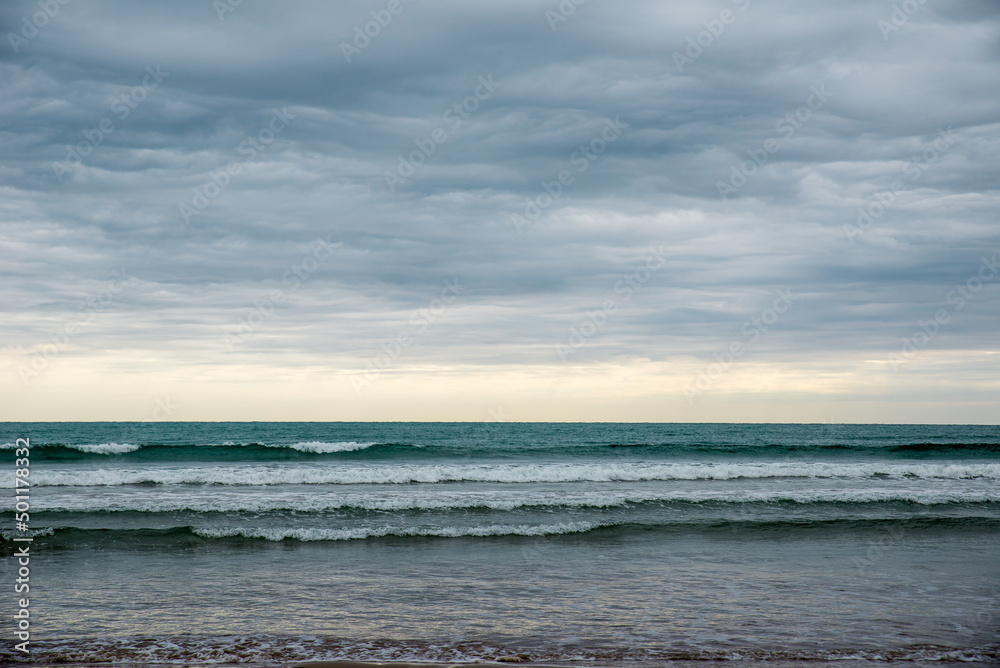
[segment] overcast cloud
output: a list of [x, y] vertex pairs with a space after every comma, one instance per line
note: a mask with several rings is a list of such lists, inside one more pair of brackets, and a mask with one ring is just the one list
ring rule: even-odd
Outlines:
[[1000, 4], [986, 0], [794, 2], [790, 0], [470, 2], [415, 0], [271, 3], [199, 0], [154, 3], [17, 0], [0, 4], [0, 217], [4, 288], [0, 302], [1, 419], [145, 419], [169, 396], [172, 419], [490, 419], [501, 406], [512, 419], [777, 420], [995, 422], [1000, 408], [1000, 270], [991, 267], [1000, 249]]

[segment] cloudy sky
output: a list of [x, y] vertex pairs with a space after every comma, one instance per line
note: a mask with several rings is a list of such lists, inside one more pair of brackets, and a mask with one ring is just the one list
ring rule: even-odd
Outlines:
[[355, 0], [335, 2], [180, 1], [159, 3], [9, 0], [0, 5], [0, 273], [0, 420], [552, 420], [996, 423], [1000, 410], [1000, 226], [1000, 5], [991, 0], [883, 0], [544, 1]]

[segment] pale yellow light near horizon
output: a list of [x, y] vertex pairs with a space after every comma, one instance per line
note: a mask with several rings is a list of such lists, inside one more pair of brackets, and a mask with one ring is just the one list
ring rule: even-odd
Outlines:
[[15, 359], [5, 355], [4, 366], [9, 372], [0, 392], [3, 421], [139, 421], [164, 419], [186, 421], [510, 421], [733, 422], [996, 423], [1000, 414], [1000, 352], [924, 352], [904, 369], [893, 371], [885, 358], [846, 357], [820, 360], [742, 361], [720, 375], [700, 394], [689, 396], [708, 363], [691, 357], [656, 361], [629, 359], [592, 364], [560, 363], [544, 365], [432, 365], [402, 364], [385, 370], [359, 392], [350, 380], [360, 372], [348, 362], [303, 358], [298, 365], [183, 363], [175, 359], [136, 356], [125, 360], [119, 355], [56, 358], [45, 371], [24, 384], [13, 372]]

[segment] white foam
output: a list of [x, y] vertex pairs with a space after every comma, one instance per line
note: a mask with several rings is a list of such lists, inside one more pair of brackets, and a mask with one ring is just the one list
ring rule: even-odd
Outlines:
[[481, 490], [472, 493], [425, 487], [421, 493], [409, 489], [359, 493], [347, 490], [325, 493], [312, 490], [262, 495], [252, 489], [236, 492], [242, 488], [217, 488], [192, 497], [182, 498], [159, 489], [144, 492], [128, 488], [111, 490], [98, 496], [52, 493], [35, 498], [32, 506], [36, 511], [57, 512], [125, 512], [166, 513], [170, 512], [225, 513], [251, 512], [256, 513], [287, 511], [313, 513], [360, 509], [379, 512], [464, 510], [478, 508], [502, 511], [530, 508], [610, 509], [648, 502], [727, 503], [875, 503], [902, 502], [923, 505], [1000, 502], [1000, 489], [983, 489], [981, 484], [970, 487], [969, 483], [982, 481], [951, 482], [946, 489], [935, 483], [933, 489], [927, 489], [927, 482], [915, 481], [905, 488], [809, 489], [770, 489], [748, 490], [741, 488], [689, 490], [666, 489], [629, 491], [611, 490], [576, 492], [513, 489]]
[[[63, 444], [62, 447], [73, 449], [88, 453], [97, 454], [122, 454], [138, 450], [143, 446], [127, 443], [113, 443], [89, 444]], [[8, 443], [0, 445], [0, 449], [14, 449], [15, 443]], [[47, 447], [44, 445], [33, 445], [32, 449], [42, 448]]]
[[308, 441], [310, 442], [301, 442], [291, 445], [268, 445], [268, 447], [282, 448], [286, 447], [292, 449], [303, 452], [320, 454], [340, 452], [348, 452], [366, 449], [377, 444], [376, 442], [371, 442], [359, 443], [354, 441], [336, 442]]
[[471, 527], [413, 528], [389, 527], [377, 528], [338, 529], [320, 528], [301, 528], [295, 529], [246, 527], [210, 528], [194, 528], [194, 533], [207, 538], [236, 537], [257, 538], [272, 541], [279, 541], [291, 538], [302, 541], [337, 541], [363, 539], [391, 536], [462, 537], [505, 536], [509, 535], [530, 536], [541, 536], [585, 532], [597, 528], [601, 524], [586, 522], [571, 522], [551, 525], [494, 525]]
[[589, 464], [574, 463], [451, 465], [420, 464], [316, 465], [272, 465], [254, 464], [202, 467], [187, 467], [50, 470], [40, 471], [32, 478], [37, 485], [96, 486], [139, 484], [293, 485], [298, 484], [388, 484], [466, 482], [509, 483], [612, 482], [631, 482], [661, 480], [718, 480], [774, 478], [820, 478], [863, 479], [879, 476], [891, 479], [913, 478], [930, 479], [1000, 479], [1000, 464], [990, 463], [964, 464], [925, 463], [793, 463], [781, 462], [759, 463], [641, 463]]
[[33, 529], [29, 530], [28, 533], [11, 529], [0, 529], [0, 536], [5, 540], [11, 540], [15, 538], [21, 538], [30, 537], [32, 538], [50, 536], [54, 535], [54, 529], [50, 527], [46, 527], [47, 528]]
[[[308, 453], [322, 454], [326, 453], [347, 452], [361, 450], [377, 445], [377, 442], [367, 442], [345, 441], [335, 442], [309, 441], [292, 444], [264, 444], [268, 447], [277, 449], [286, 448]], [[123, 454], [139, 450], [144, 446], [127, 443], [120, 443], [113, 443], [90, 444], [61, 444], [64, 447], [92, 454]], [[0, 444], [0, 449], [12, 449], [16, 447], [14, 443]], [[242, 444], [235, 444], [229, 440], [220, 445], [234, 447], [243, 447]], [[35, 448], [43, 448], [47, 446], [43, 444], [31, 446]], [[175, 446], [179, 448], [189, 446]]]
[[126, 443], [121, 444], [115, 443], [106, 443], [94, 445], [77, 445], [67, 446], [84, 452], [96, 454], [121, 454], [133, 452], [138, 450], [143, 446]]
[[[36, 662], [45, 664], [186, 665], [268, 665], [331, 661], [405, 662], [435, 664], [479, 664], [496, 665], [498, 656], [523, 654], [523, 647], [506, 648], [482, 641], [423, 642], [412, 640], [341, 640], [310, 635], [284, 636], [270, 634], [234, 635], [218, 637], [192, 636], [152, 636], [93, 638], [80, 637], [32, 640], [32, 647]], [[792, 648], [778, 650], [714, 648], [689, 648], [689, 661], [679, 661], [683, 665], [741, 661], [753, 666], [761, 662], [776, 662], [782, 665], [831, 665], [835, 662], [865, 662], [872, 665], [938, 662], [945, 665], [995, 663], [997, 644], [975, 647], [951, 648], [930, 646], [884, 649], [851, 648], [807, 650]], [[579, 647], [558, 641], [530, 649], [533, 664], [564, 665], [569, 662], [603, 666], [609, 663], [607, 649]], [[679, 651], [673, 648], [637, 647], [615, 651], [615, 664], [667, 665], [677, 662]], [[2, 658], [14, 655], [10, 650]]]

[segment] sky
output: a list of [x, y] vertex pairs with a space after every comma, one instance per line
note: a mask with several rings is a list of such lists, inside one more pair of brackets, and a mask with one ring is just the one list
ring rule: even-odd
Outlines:
[[1000, 412], [1000, 226], [1000, 5], [991, 0], [691, 1], [508, 0], [496, 2], [409, 0], [264, 2], [195, 0], [157, 3], [8, 0], [0, 9], [0, 420], [368, 420], [997, 423]]

